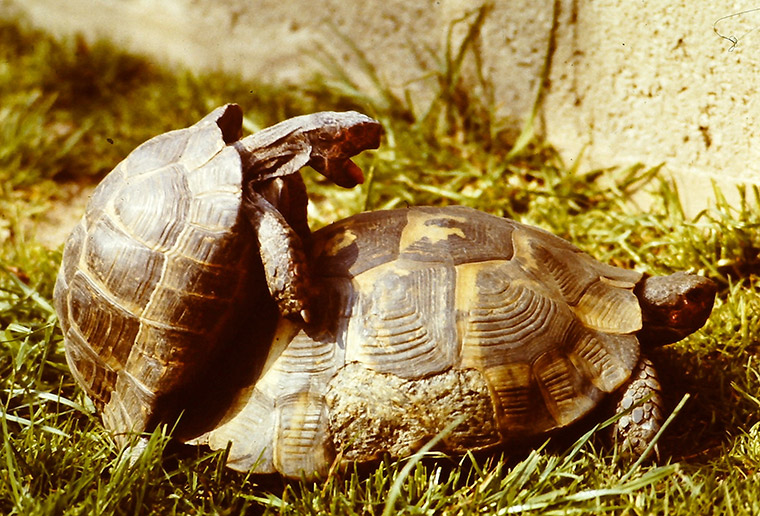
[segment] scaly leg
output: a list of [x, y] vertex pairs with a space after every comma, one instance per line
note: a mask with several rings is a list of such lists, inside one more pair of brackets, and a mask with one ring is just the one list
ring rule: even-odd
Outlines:
[[659, 430], [663, 422], [661, 387], [655, 369], [649, 359], [642, 357], [634, 370], [628, 383], [622, 388], [620, 400], [616, 404], [615, 413], [620, 413], [633, 408], [632, 410], [617, 421], [613, 428], [614, 435], [618, 442], [622, 444], [624, 450], [636, 455], [643, 453]]

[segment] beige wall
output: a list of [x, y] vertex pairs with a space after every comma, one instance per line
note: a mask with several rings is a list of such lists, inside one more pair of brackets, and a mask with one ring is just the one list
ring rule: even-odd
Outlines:
[[[757, 94], [760, 78], [760, 11], [719, 20], [723, 17], [756, 7], [752, 2], [690, 2], [686, 0], [651, 1], [579, 0], [573, 10], [571, 1], [563, 5], [560, 34], [552, 68], [552, 87], [545, 106], [547, 136], [570, 159], [588, 145], [587, 159], [594, 165], [624, 164], [641, 161], [652, 165], [662, 162], [677, 175], [685, 203], [692, 213], [702, 207], [711, 190], [711, 180], [717, 180], [729, 194], [735, 194], [735, 183], [760, 181], [760, 98]], [[722, 35], [742, 37], [736, 46], [714, 33], [714, 25]]]
[[[705, 205], [713, 178], [731, 192], [735, 183], [760, 181], [760, 147], [757, 143], [760, 100], [755, 91], [760, 85], [760, 11], [719, 19], [756, 7], [750, 2], [689, 2], [685, 0], [496, 0], [485, 24], [481, 43], [485, 69], [494, 83], [499, 114], [517, 124], [529, 114], [537, 90], [550, 40], [554, 42], [540, 126], [551, 143], [558, 147], [569, 163], [583, 150], [585, 167], [664, 162], [688, 194], [683, 196], [693, 213]], [[326, 48], [348, 68], [356, 70], [356, 60], [337, 34], [343, 33], [371, 59], [384, 81], [400, 92], [406, 88], [421, 106], [430, 88], [417, 60], [433, 66], [429, 56], [411, 49], [442, 48], [450, 22], [482, 4], [472, 0], [370, 0], [362, 3], [337, 0], [230, 0], [223, 2], [208, 0], [0, 0], [0, 6], [8, 12], [9, 6], [25, 11], [32, 21], [57, 33], [81, 32], [90, 37], [108, 37], [126, 47], [164, 60], [194, 67], [224, 69], [272, 82], [297, 80], [319, 69], [320, 48]], [[740, 38], [735, 47], [713, 31], [714, 22], [722, 34]]]

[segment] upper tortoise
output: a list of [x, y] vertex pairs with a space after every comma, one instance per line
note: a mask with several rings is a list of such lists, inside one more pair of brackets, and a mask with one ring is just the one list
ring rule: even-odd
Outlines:
[[[341, 186], [350, 187], [363, 180], [362, 172], [349, 158], [363, 150], [378, 147], [382, 128], [375, 120], [355, 112], [324, 112], [292, 118], [242, 139], [242, 110], [231, 103], [216, 109], [193, 126], [154, 137], [133, 150], [96, 188], [82, 218], [66, 242], [54, 294], [70, 369], [102, 414], [103, 421], [121, 443], [127, 441], [127, 433], [149, 431], [159, 421], [174, 421], [189, 403], [213, 405], [238, 386], [231, 380], [218, 387], [198, 385], [208, 378], [210, 369], [221, 369], [220, 357], [234, 357], [242, 338], [252, 341], [243, 349], [267, 349], [279, 314], [308, 319], [309, 276], [305, 273], [303, 240], [310, 235], [306, 214], [307, 195], [299, 170], [307, 164]], [[224, 367], [246, 370], [240, 378], [256, 373], [250, 353]]]
[[[625, 444], [639, 453], [655, 435], [663, 417], [656, 374], [640, 348], [678, 341], [703, 325], [711, 310], [717, 287], [707, 278], [681, 273], [658, 278], [602, 264], [565, 241], [542, 230], [463, 207], [409, 209], [366, 213], [342, 220], [310, 235], [305, 220], [306, 196], [297, 169], [308, 163], [338, 184], [351, 187], [362, 175], [347, 158], [378, 143], [379, 126], [354, 114], [344, 127], [306, 145], [285, 144], [288, 140], [309, 141], [308, 131], [284, 134], [278, 144], [230, 145], [223, 136], [223, 149], [205, 157], [215, 174], [228, 174], [219, 196], [161, 187], [163, 197], [133, 210], [145, 214], [125, 219], [117, 208], [125, 197], [135, 202], [150, 189], [124, 180], [137, 148], [115, 171], [123, 170], [94, 196], [85, 218], [67, 243], [55, 295], [72, 371], [101, 409], [106, 426], [117, 433], [145, 430], [183, 414], [176, 434], [184, 441], [223, 449], [231, 442], [228, 464], [235, 469], [308, 476], [327, 469], [339, 450], [347, 460], [369, 460], [387, 451], [396, 457], [409, 453], [455, 420], [463, 420], [442, 442], [443, 450], [455, 452], [504, 444], [566, 426], [590, 412], [604, 397], [615, 396], [618, 410], [634, 408], [615, 428]], [[190, 253], [186, 244], [146, 245], [141, 233], [150, 220], [158, 234], [179, 233], [177, 241], [203, 246], [203, 256]], [[163, 159], [179, 182], [193, 182], [209, 165], [182, 165], [176, 153]], [[192, 218], [205, 210], [218, 214], [222, 205], [227, 215], [219, 238], [190, 237], [213, 224]], [[200, 140], [199, 127], [215, 126], [225, 135], [219, 109], [185, 132]], [[316, 156], [291, 165], [290, 149], [301, 146]], [[101, 249], [118, 247], [102, 235], [122, 230], [118, 253]], [[170, 132], [147, 154], [154, 155], [177, 138]], [[163, 177], [165, 165], [145, 167], [149, 178]], [[231, 162], [215, 163], [224, 152], [232, 155]], [[205, 201], [204, 210], [191, 206]]]

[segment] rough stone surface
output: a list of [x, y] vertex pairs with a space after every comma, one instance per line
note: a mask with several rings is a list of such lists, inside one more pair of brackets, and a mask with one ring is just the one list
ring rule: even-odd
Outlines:
[[[695, 213], [704, 207], [712, 193], [711, 181], [716, 181], [730, 198], [735, 198], [735, 184], [760, 182], [760, 145], [756, 144], [759, 136], [760, 100], [757, 90], [760, 79], [760, 34], [757, 30], [760, 12], [739, 13], [757, 6], [749, 2], [706, 2], [697, 6], [685, 0], [671, 1], [627, 2], [620, 0], [575, 0], [561, 2], [556, 50], [552, 60], [551, 87], [544, 106], [545, 130], [548, 139], [560, 148], [570, 164], [584, 150], [584, 159], [590, 167], [641, 162], [651, 166], [663, 163], [676, 179], [688, 212]], [[736, 45], [718, 35], [739, 38]]]
[[[760, 183], [760, 147], [757, 143], [760, 112], [760, 52], [759, 13], [751, 2], [705, 3], [697, 8], [687, 0], [638, 2], [618, 0], [519, 0], [493, 3], [479, 42], [484, 72], [493, 83], [496, 109], [517, 130], [532, 108], [547, 55], [551, 56], [539, 127], [570, 165], [583, 153], [583, 168], [640, 163], [651, 166], [663, 163], [678, 181], [687, 210], [694, 213], [705, 206], [711, 195], [711, 181], [716, 180], [730, 198], [736, 184]], [[303, 0], [251, 1], [171, 0], [156, 3], [148, 0], [1, 0], [0, 15], [19, 8], [36, 24], [58, 33], [80, 32], [89, 38], [107, 37], [133, 51], [143, 52], [159, 60], [205, 69], [223, 69], [268, 82], [299, 81], [325, 68], [321, 61], [329, 56], [372, 95], [372, 85], [350, 45], [354, 44], [375, 67], [381, 80], [399, 95], [409, 92], [421, 112], [435, 84], [430, 72], [437, 66], [429, 48], [441, 56], [451, 23], [480, 6], [480, 0], [439, 0], [430, 2], [374, 1], [362, 3], [328, 0], [317, 5]], [[464, 22], [453, 28], [454, 49], [467, 31]]]
[[473, 370], [451, 370], [426, 378], [415, 380], [405, 380], [395, 375], [374, 372], [357, 363], [350, 363], [343, 368], [330, 383], [326, 397], [329, 413], [329, 427], [336, 450], [343, 450], [345, 459], [361, 461], [373, 460], [385, 451], [394, 457], [406, 456], [414, 452], [459, 418], [465, 416], [464, 421], [442, 440], [440, 449], [454, 453], [491, 446], [500, 441], [492, 403], [486, 383], [481, 374]]

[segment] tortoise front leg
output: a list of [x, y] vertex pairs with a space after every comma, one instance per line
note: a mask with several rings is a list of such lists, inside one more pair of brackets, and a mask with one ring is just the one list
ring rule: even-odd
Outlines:
[[622, 387], [621, 396], [615, 407], [616, 414], [631, 410], [616, 422], [613, 428], [614, 435], [618, 442], [622, 444], [624, 450], [636, 455], [642, 454], [646, 449], [662, 426], [663, 420], [661, 389], [654, 366], [649, 359], [642, 357], [633, 372], [627, 384]]
[[[305, 208], [302, 218], [300, 212], [294, 215], [294, 223], [300, 231], [296, 231], [281, 212], [261, 193], [256, 189], [252, 183], [248, 183], [245, 187], [242, 205], [243, 212], [255, 232], [269, 290], [283, 316], [299, 316], [305, 323], [310, 321], [310, 285], [306, 255], [302, 238], [308, 237], [308, 227], [305, 223]], [[269, 189], [270, 193], [274, 191], [280, 193], [281, 189]], [[302, 179], [296, 174], [297, 180]]]

